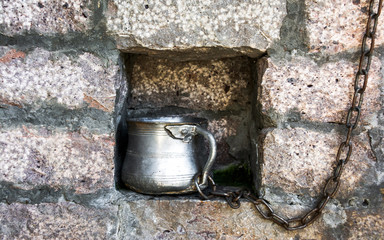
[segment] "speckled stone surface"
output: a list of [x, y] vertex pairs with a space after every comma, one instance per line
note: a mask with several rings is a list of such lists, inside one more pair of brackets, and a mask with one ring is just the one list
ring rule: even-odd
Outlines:
[[117, 76], [118, 69], [117, 64], [112, 62], [106, 63], [98, 57], [90, 53], [79, 53], [79, 55], [70, 57], [58, 52], [50, 52], [46, 50], [37, 48], [31, 52], [26, 53], [7, 47], [0, 47], [0, 103], [16, 105], [31, 104], [37, 104], [42, 101], [54, 101], [70, 109], [88, 106], [108, 112], [112, 112], [114, 108], [114, 102], [116, 94], [114, 86]]
[[[384, 161], [379, 161], [383, 159], [384, 159], [384, 130], [382, 126], [380, 130], [380, 128], [374, 128], [370, 130], [369, 129], [369, 134], [371, 142], [372, 150], [374, 153], [375, 157], [379, 160], [377, 164], [381, 171], [377, 173], [377, 182], [382, 183], [384, 183]], [[380, 114], [383, 115], [384, 115], [384, 114]]]
[[164, 59], [160, 59], [143, 56], [138, 56], [134, 65], [131, 82], [131, 92], [132, 96], [129, 105], [132, 107], [156, 107], [173, 106], [184, 107], [197, 110], [224, 110], [234, 105], [245, 106], [250, 100], [250, 92], [249, 88], [250, 76], [249, 64], [247, 58], [240, 58], [217, 60], [185, 62], [175, 62]]
[[[255, 210], [253, 205], [247, 202], [242, 202], [240, 209], [231, 209], [225, 201], [201, 201], [195, 198], [150, 198], [146, 196], [134, 196], [130, 193], [130, 197], [122, 198], [115, 204], [107, 201], [104, 205], [98, 207], [81, 205], [62, 200], [57, 203], [23, 204], [17, 203], [8, 204], [0, 203], [0, 236], [5, 239], [34, 239], [38, 238], [57, 239], [127, 239], [131, 240], [142, 239], [186, 239], [197, 240], [226, 239], [258, 239], [261, 235], [267, 239], [375, 239], [380, 239], [383, 233], [381, 215], [383, 209], [371, 208], [361, 209], [345, 208], [336, 202], [332, 201], [324, 208], [323, 215], [307, 228], [299, 231], [286, 231], [269, 221], [263, 219]], [[309, 207], [282, 204], [278, 205], [284, 209], [290, 209], [291, 215], [295, 216]], [[279, 211], [284, 216], [286, 211]]]
[[72, 132], [52, 131], [42, 127], [23, 126], [22, 128], [10, 129], [0, 129], [0, 181], [10, 182], [18, 186], [23, 189], [29, 189], [39, 186], [47, 185], [53, 188], [66, 188], [73, 189], [78, 193], [85, 193], [94, 192], [102, 188], [112, 188], [114, 184], [114, 168], [113, 164], [114, 148], [114, 140], [112, 136], [105, 134], [99, 135], [90, 133], [85, 128], [79, 132]]
[[[349, 108], [353, 92], [354, 75], [357, 70], [357, 63], [344, 60], [329, 62], [319, 65], [309, 58], [298, 56], [293, 56], [290, 60], [270, 58], [266, 59], [267, 63], [267, 68], [259, 83], [260, 92], [258, 99], [261, 105], [261, 112], [271, 119], [272, 123], [275, 125], [282, 121], [286, 121], [293, 114], [297, 120], [307, 120], [317, 122], [344, 122]], [[371, 65], [369, 83], [364, 96], [364, 102], [362, 106], [361, 119], [364, 122], [368, 121], [380, 108], [380, 87], [382, 84], [381, 62], [378, 58], [374, 57]]]
[[[269, 221], [263, 220], [250, 203], [243, 203], [240, 209], [232, 210], [224, 200], [200, 201], [196, 195], [180, 196], [149, 196], [136, 194], [114, 186], [119, 176], [120, 153], [124, 151], [124, 140], [115, 142], [115, 135], [124, 139], [124, 132], [114, 132], [114, 123], [124, 119], [127, 95], [132, 94], [131, 111], [162, 110], [171, 105], [183, 113], [209, 118], [208, 128], [218, 141], [220, 156], [227, 156], [230, 162], [251, 158], [261, 164], [261, 191], [277, 212], [290, 217], [298, 216], [316, 205], [325, 179], [332, 174], [337, 148], [345, 133], [339, 123], [344, 121], [351, 96], [358, 49], [366, 19], [367, 1], [357, 0], [252, 0], [248, 1], [208, 0], [184, 1], [166, 0], [140, 1], [108, 0], [73, 0], [64, 2], [39, 0], [0, 1], [0, 125], [0, 239], [285, 239], [381, 239], [384, 234], [382, 226], [384, 193], [383, 136], [384, 130], [382, 64], [380, 51], [375, 53], [368, 87], [363, 106], [362, 123], [353, 136], [353, 154], [342, 178], [341, 190], [325, 208], [323, 214], [312, 226], [300, 231], [288, 232]], [[255, 69], [248, 64], [257, 60], [241, 56], [257, 57], [266, 53], [271, 57], [265, 62], [266, 68]], [[120, 80], [116, 57], [119, 50], [135, 54], [121, 56], [126, 61], [127, 73], [122, 68]], [[381, 17], [377, 43], [381, 51], [384, 40], [384, 25]], [[260, 74], [260, 88], [254, 90], [254, 75]], [[131, 70], [128, 62], [135, 57], [138, 64]], [[139, 56], [134, 53], [149, 55], [154, 58]], [[124, 81], [125, 73], [131, 82]], [[245, 147], [251, 145], [253, 153]]]
[[56, 33], [64, 34], [73, 31], [85, 31], [90, 26], [91, 12], [88, 7], [90, 1], [88, 0], [51, 1], [43, 0], [28, 0], [30, 1], [19, 0], [13, 1], [5, 0], [0, 2], [0, 28], [2, 33], [9, 36], [27, 33], [35, 32], [48, 35]]
[[[262, 218], [251, 203], [243, 201], [239, 209], [231, 209], [225, 201], [201, 201], [192, 199], [186, 200], [168, 199], [156, 199], [154, 200], [146, 200], [128, 201], [122, 204], [119, 212], [120, 230], [117, 235], [117, 239], [189, 239], [193, 240], [228, 239], [243, 239], [247, 240], [256, 239], [278, 239], [354, 239], [358, 236], [362, 239], [380, 239], [374, 238], [382, 235], [384, 230], [380, 228], [381, 221], [380, 217], [381, 209], [369, 208], [361, 210], [342, 207], [339, 203], [332, 201], [324, 208], [323, 215], [307, 228], [295, 231], [287, 231], [273, 223]], [[303, 212], [307, 211], [313, 206], [301, 206], [278, 203], [282, 210], [277, 212], [285, 218], [298, 216]], [[286, 214], [289, 210], [290, 214]]]
[[311, 227], [301, 231], [291, 232], [285, 231], [271, 222], [262, 219], [256, 212], [251, 204], [244, 202], [240, 209], [232, 209], [223, 201], [208, 201], [204, 202], [196, 200], [185, 200], [181, 201], [173, 200], [168, 200], [146, 201], [142, 200], [123, 204], [119, 216], [121, 223], [118, 238], [134, 240], [139, 239], [191, 239], [196, 240], [219, 239], [243, 239], [248, 240], [261, 238], [261, 236], [266, 239], [292, 239], [296, 237], [306, 239], [317, 239], [325, 227], [321, 220], [317, 222]]
[[148, 54], [155, 53], [151, 50], [173, 50], [178, 51], [192, 49], [198, 47], [205, 47], [208, 52], [210, 47], [229, 49], [232, 54], [244, 54], [252, 56], [259, 55], [260, 51], [264, 51], [280, 38], [279, 34], [282, 21], [286, 14], [285, 1], [277, 0], [254, 0], [245, 2], [201, 0], [195, 1], [149, 1], [151, 2], [114, 0], [108, 3], [108, 11], [107, 26], [109, 33], [116, 36], [118, 48], [124, 51], [136, 52], [145, 50]]
[[[263, 142], [262, 149], [263, 155], [261, 179], [264, 187], [279, 188], [288, 193], [307, 193], [312, 196], [319, 196], [326, 179], [331, 176], [336, 165], [335, 159], [338, 147], [345, 137], [333, 129], [315, 130], [300, 128], [275, 129], [267, 132]], [[370, 141], [367, 132], [363, 132], [353, 137], [353, 150], [350, 162], [346, 165], [345, 170], [342, 176], [342, 186], [337, 196], [350, 196], [364, 181], [368, 184], [374, 184], [375, 166], [377, 161], [370, 147]]]
[[2, 239], [114, 239], [117, 230], [116, 215], [117, 207], [111, 206], [105, 209], [85, 207], [74, 203], [64, 202], [56, 204], [44, 203], [35, 205], [29, 204], [20, 204], [16, 203], [8, 205], [0, 202], [0, 235]]
[[349, 217], [352, 221], [347, 222], [350, 226], [351, 232], [348, 239], [382, 239], [384, 235], [383, 228], [384, 223], [383, 216], [384, 212], [382, 208], [380, 209], [376, 209], [372, 211], [367, 210], [355, 211], [349, 213]]
[[[368, 1], [352, 0], [327, 0], [323, 1], [307, 0], [305, 2], [307, 14], [307, 18], [306, 22], [309, 41], [309, 47], [311, 52], [320, 52], [328, 54], [332, 54], [339, 53], [344, 51], [357, 50], [360, 46], [363, 34], [365, 31], [367, 21]], [[380, 24], [384, 19], [381, 14], [379, 21], [379, 26], [377, 32], [377, 37], [376, 44], [379, 45], [383, 44], [384, 40], [384, 25]]]

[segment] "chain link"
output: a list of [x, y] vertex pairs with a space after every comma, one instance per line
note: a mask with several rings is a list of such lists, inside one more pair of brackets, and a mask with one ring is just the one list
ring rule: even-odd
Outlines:
[[381, 13], [382, 5], [383, 0], [379, 0], [376, 14], [373, 9], [375, 4], [375, 0], [371, 0], [369, 4], [369, 11], [366, 29], [362, 42], [360, 60], [358, 70], [355, 77], [354, 86], [354, 93], [352, 98], [351, 105], [347, 113], [345, 125], [347, 129], [346, 138], [340, 145], [337, 152], [336, 159], [337, 164], [331, 177], [326, 182], [324, 186], [322, 196], [316, 207], [309, 211], [301, 217], [287, 219], [275, 213], [268, 201], [262, 198], [258, 198], [247, 191], [234, 191], [224, 192], [216, 191], [216, 186], [211, 177], [210, 180], [214, 187], [209, 196], [204, 195], [197, 184], [196, 186], [202, 197], [208, 199], [213, 196], [224, 197], [228, 203], [233, 208], [240, 208], [240, 198], [244, 198], [253, 203], [256, 209], [264, 218], [272, 221], [283, 227], [287, 230], [296, 230], [305, 228], [316, 220], [321, 214], [330, 199], [334, 198], [338, 191], [341, 183], [340, 179], [344, 169], [345, 164], [347, 164], [350, 159], [352, 151], [352, 145], [351, 140], [353, 131], [358, 125], [361, 113], [361, 106], [363, 102], [363, 98], [367, 85], [369, 75], [369, 71], [374, 48], [376, 31], [379, 17]]

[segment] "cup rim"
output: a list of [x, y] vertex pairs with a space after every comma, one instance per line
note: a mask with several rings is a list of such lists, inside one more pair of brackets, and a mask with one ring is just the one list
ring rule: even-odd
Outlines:
[[198, 117], [184, 116], [163, 116], [161, 117], [140, 117], [128, 118], [126, 121], [129, 123], [140, 123], [159, 124], [199, 124], [206, 123], [207, 119], [202, 118]]

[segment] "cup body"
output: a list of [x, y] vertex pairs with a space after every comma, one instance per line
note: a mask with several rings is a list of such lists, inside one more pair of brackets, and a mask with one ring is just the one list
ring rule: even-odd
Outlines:
[[184, 125], [188, 124], [201, 126], [206, 124], [206, 120], [199, 118], [166, 117], [153, 119], [147, 118], [142, 118], [128, 119], [128, 143], [126, 155], [123, 165], [122, 172], [122, 180], [125, 185], [131, 189], [138, 192], [148, 194], [181, 194], [196, 191], [193, 181], [195, 176], [201, 172], [202, 168], [202, 159], [206, 158], [206, 151], [204, 147], [204, 138], [198, 135], [193, 136], [188, 143], [174, 138], [164, 129], [169, 125]]

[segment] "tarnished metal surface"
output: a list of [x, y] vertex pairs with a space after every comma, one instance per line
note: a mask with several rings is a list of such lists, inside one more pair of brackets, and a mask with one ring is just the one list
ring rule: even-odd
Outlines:
[[[201, 175], [200, 183], [201, 187], [204, 187], [208, 173], [213, 164], [216, 154], [216, 145], [213, 136], [199, 125], [205, 124], [206, 120], [198, 118], [167, 117], [154, 119], [146, 118], [128, 119], [128, 144], [126, 157], [122, 169], [122, 180], [128, 187], [138, 192], [149, 194], [175, 194], [186, 193], [196, 191], [194, 183], [194, 179]], [[208, 158], [205, 153], [203, 137], [199, 136], [200, 134], [210, 142], [210, 152]]]

